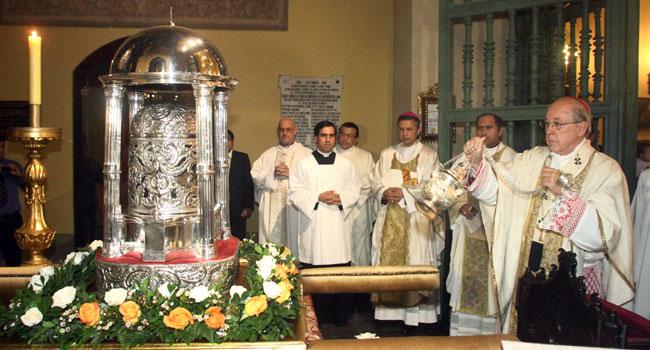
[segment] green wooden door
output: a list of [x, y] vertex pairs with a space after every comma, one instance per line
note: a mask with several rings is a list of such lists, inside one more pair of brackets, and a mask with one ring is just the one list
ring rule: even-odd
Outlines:
[[439, 107], [439, 149], [441, 160], [449, 159], [466, 139], [474, 135], [472, 127], [475, 116], [485, 112], [497, 113], [506, 121], [507, 127], [504, 141], [519, 151], [544, 143], [544, 130], [538, 127], [538, 121], [544, 118], [548, 104], [558, 97], [567, 95], [579, 97], [588, 102], [595, 117], [593, 126], [600, 149], [620, 162], [633, 188], [636, 141], [636, 96], [638, 57], [639, 0], [597, 0], [563, 1], [552, 0], [482, 1], [464, 1], [440, 0]]

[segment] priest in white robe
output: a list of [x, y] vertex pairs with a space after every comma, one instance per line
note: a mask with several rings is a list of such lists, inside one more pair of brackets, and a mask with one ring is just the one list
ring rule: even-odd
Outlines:
[[633, 311], [647, 319], [650, 319], [650, 213], [650, 170], [644, 170], [640, 175], [631, 208], [633, 217], [634, 229], [634, 280], [636, 284], [636, 298]]
[[338, 135], [338, 143], [335, 150], [337, 155], [345, 157], [351, 161], [359, 178], [361, 189], [358, 201], [351, 211], [345, 222], [352, 227], [352, 265], [359, 266], [366, 266], [370, 265], [370, 254], [371, 248], [370, 239], [374, 214], [372, 209], [370, 176], [374, 166], [374, 161], [371, 153], [358, 147], [357, 144], [359, 137], [359, 128], [355, 123], [347, 122], [341, 125]]
[[547, 147], [537, 147], [517, 155], [512, 162], [491, 164], [482, 158], [484, 145], [482, 138], [475, 138], [467, 142], [464, 149], [472, 164], [468, 189], [478, 199], [488, 204], [495, 204], [494, 233], [491, 242], [494, 268], [503, 332], [516, 334], [517, 316], [515, 308], [517, 281], [529, 267], [533, 272], [542, 267], [549, 271], [552, 264], [557, 264], [558, 248], [576, 253], [578, 265], [576, 272], [584, 277], [588, 293], [596, 293], [612, 303], [632, 310], [634, 304], [632, 230], [627, 183], [621, 168], [615, 160], [595, 150], [586, 138], [591, 128], [592, 115], [586, 102], [573, 97], [562, 97], [549, 106], [544, 122]]
[[271, 242], [277, 244], [288, 246], [293, 252], [297, 251], [297, 233], [299, 217], [296, 209], [288, 205], [288, 194], [289, 172], [302, 158], [310, 154], [311, 150], [295, 140], [297, 129], [295, 122], [290, 117], [284, 117], [279, 120], [277, 131], [278, 144], [266, 150], [253, 164], [251, 173], [255, 187], [255, 194], [259, 207], [259, 243]]
[[[496, 291], [494, 287], [494, 281], [491, 277], [492, 270], [488, 246], [487, 234], [493, 235], [491, 231], [494, 212], [494, 206], [482, 205], [473, 197], [468, 192], [449, 209], [450, 222], [453, 235], [450, 254], [450, 266], [446, 284], [450, 297], [451, 316], [450, 325], [450, 335], [470, 335], [495, 334], [500, 332], [500, 324], [496, 316], [498, 312], [496, 305]], [[476, 119], [476, 136], [483, 137], [485, 146], [483, 156], [492, 158], [497, 162], [507, 162], [512, 160], [516, 152], [501, 142], [504, 122], [498, 115], [491, 113], [480, 114]]]
[[[398, 127], [399, 143], [383, 150], [371, 177], [372, 190], [377, 210], [377, 218], [373, 229], [372, 244], [372, 264], [393, 266], [398, 265], [419, 265], [440, 266], [440, 254], [444, 248], [444, 228], [439, 221], [431, 221], [417, 211], [414, 199], [407, 191], [402, 189], [401, 185], [419, 183], [430, 178], [438, 169], [438, 158], [436, 152], [431, 148], [422, 144], [419, 140], [421, 130], [420, 117], [412, 112], [404, 112], [398, 119]], [[375, 318], [379, 320], [400, 320], [409, 326], [416, 326], [420, 323], [437, 323], [437, 290], [403, 293], [380, 293], [376, 295]]]
[[[345, 220], [356, 205], [359, 196], [360, 186], [353, 164], [345, 157], [338, 156], [333, 150], [336, 143], [336, 126], [328, 121], [321, 121], [315, 127], [314, 133], [317, 141], [317, 148], [311, 155], [304, 158], [291, 170], [289, 202], [300, 211], [297, 254], [303, 268], [349, 266], [352, 256], [352, 245], [351, 226]], [[321, 323], [332, 321], [338, 325], [344, 325], [351, 310], [347, 295], [321, 295], [315, 294], [312, 299]]]

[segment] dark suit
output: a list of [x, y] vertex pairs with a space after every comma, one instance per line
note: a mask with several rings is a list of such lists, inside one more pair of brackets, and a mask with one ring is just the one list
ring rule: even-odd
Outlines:
[[229, 179], [230, 205], [230, 217], [231, 231], [233, 235], [241, 239], [245, 237], [246, 229], [246, 219], [241, 217], [242, 210], [249, 209], [252, 213], [254, 206], [253, 182], [251, 175], [251, 165], [247, 154], [233, 150], [230, 166]]

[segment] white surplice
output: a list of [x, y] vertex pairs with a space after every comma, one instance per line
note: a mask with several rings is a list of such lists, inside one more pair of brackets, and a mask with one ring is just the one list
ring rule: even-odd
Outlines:
[[650, 240], [648, 239], [650, 235], [650, 170], [646, 170], [641, 173], [639, 178], [637, 187], [631, 207], [634, 225], [634, 241], [635, 245], [634, 254], [634, 271], [636, 287], [636, 297], [634, 307], [634, 312], [650, 320]]
[[352, 209], [345, 222], [352, 227], [352, 264], [358, 266], [366, 266], [370, 265], [370, 256], [371, 248], [370, 237], [374, 215], [372, 208], [371, 193], [370, 176], [374, 166], [374, 161], [371, 153], [355, 146], [353, 146], [345, 150], [337, 146], [336, 151], [337, 155], [343, 156], [349, 159], [353, 164], [361, 186], [359, 198], [356, 204]]
[[[300, 262], [316, 265], [326, 265], [346, 263], [351, 261], [351, 247], [352, 243], [351, 226], [345, 222], [345, 218], [358, 201], [360, 185], [352, 163], [346, 157], [336, 156], [334, 164], [318, 164], [314, 156], [310, 155], [304, 158], [291, 170], [289, 182], [289, 202], [298, 209], [300, 216], [298, 234], [298, 254]], [[340, 195], [341, 205], [329, 205], [318, 200], [320, 194], [332, 190]]]
[[274, 176], [274, 170], [277, 164], [284, 163], [291, 169], [303, 158], [312, 152], [297, 141], [289, 146], [276, 145], [266, 150], [253, 164], [251, 173], [255, 187], [255, 198], [259, 205], [259, 243], [271, 242], [277, 244], [288, 246], [293, 252], [297, 251], [297, 243], [298, 213], [296, 209], [288, 205], [288, 179]]
[[[487, 162], [483, 161], [474, 181], [468, 188], [476, 198], [489, 204], [496, 204], [492, 243], [493, 260], [500, 304], [504, 322], [502, 330], [506, 334], [515, 323], [513, 302], [518, 275], [527, 262], [520, 255], [526, 247], [522, 247], [522, 241], [548, 239], [557, 233], [561, 240], [561, 248], [576, 253], [578, 266], [577, 275], [584, 274], [589, 288], [587, 272], [600, 274], [599, 287], [606, 300], [629, 309], [633, 308], [634, 291], [632, 287], [632, 230], [627, 183], [624, 174], [616, 161], [604, 154], [597, 151], [585, 139], [569, 155], [552, 154], [547, 147], [537, 147], [516, 155], [512, 162], [496, 164], [496, 176]], [[565, 190], [561, 196], [556, 196], [547, 190], [540, 198], [541, 203], [537, 213], [533, 213], [530, 219], [534, 221], [534, 232], [528, 233], [525, 228], [533, 199], [530, 195], [515, 192], [507, 182], [520, 191], [531, 191], [537, 187], [541, 170], [545, 165], [559, 170], [581, 183], [579, 191]], [[545, 241], [543, 265], [548, 265], [547, 255], [557, 258], [557, 253], [548, 251]], [[543, 235], [541, 229], [552, 231]], [[605, 257], [605, 248], [609, 253], [609, 259]]]
[[[466, 250], [465, 243], [467, 239], [474, 239], [482, 241], [487, 241], [486, 235], [491, 233], [494, 211], [494, 206], [483, 205], [479, 206], [466, 194], [449, 209], [449, 214], [451, 223], [450, 227], [453, 233], [450, 255], [450, 266], [446, 284], [450, 297], [449, 304], [452, 310], [450, 326], [450, 335], [477, 335], [498, 333], [500, 329], [495, 316], [487, 316], [497, 314], [494, 285], [490, 266], [484, 266], [487, 294], [480, 296], [476, 295], [468, 296], [467, 299], [488, 298], [483, 300], [479, 304], [487, 303], [487, 315], [481, 315], [470, 312], [471, 308], [462, 304], [464, 261], [471, 261], [471, 257], [465, 256], [474, 253]], [[493, 147], [484, 149], [484, 156], [493, 157], [495, 161], [504, 162], [511, 161], [516, 153], [513, 149], [501, 143]], [[458, 212], [462, 206], [469, 202], [478, 213], [470, 220]], [[486, 243], [486, 251], [479, 256], [489, 256]]]
[[[429, 179], [438, 168], [439, 163], [437, 154], [435, 150], [418, 142], [405, 148], [401, 143], [383, 150], [371, 176], [371, 182], [377, 216], [373, 230], [372, 243], [372, 265], [380, 265], [382, 234], [387, 209], [387, 205], [381, 203], [384, 191], [389, 187], [399, 187], [398, 183], [386, 185], [386, 180], [391, 177], [389, 173], [397, 171], [391, 168], [393, 157], [402, 163], [406, 163], [418, 157], [417, 169], [415, 173], [411, 173], [411, 177], [417, 178], [418, 183]], [[436, 267], [440, 265], [440, 255], [444, 247], [444, 228], [439, 221], [433, 223], [417, 211], [414, 198], [404, 189], [404, 199], [399, 202], [400, 207], [404, 208], [410, 215], [408, 231], [409, 235], [407, 265], [427, 265]], [[420, 323], [437, 323], [436, 304], [432, 303], [421, 303], [413, 307], [398, 307], [379, 305], [375, 306], [375, 318], [379, 320], [402, 320], [405, 324], [416, 326]], [[401, 171], [399, 174], [395, 177], [402, 179]]]

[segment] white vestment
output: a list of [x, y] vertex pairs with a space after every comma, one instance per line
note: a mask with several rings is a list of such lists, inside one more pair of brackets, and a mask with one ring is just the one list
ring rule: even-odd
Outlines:
[[[541, 266], [550, 271], [550, 264], [557, 264], [557, 250], [561, 248], [576, 253], [578, 266], [577, 274], [585, 276], [586, 289], [600, 291], [603, 298], [615, 304], [633, 308], [634, 291], [632, 285], [632, 231], [627, 184], [623, 172], [616, 161], [602, 153], [596, 151], [585, 139], [568, 155], [553, 154], [545, 147], [538, 147], [516, 155], [512, 162], [495, 164], [495, 170], [484, 160], [473, 182], [468, 188], [476, 198], [489, 204], [496, 203], [493, 236], [491, 241], [495, 274], [503, 324], [502, 330], [505, 334], [516, 328], [515, 292], [518, 280], [528, 266], [528, 258], [532, 240], [543, 243]], [[563, 195], [557, 196], [547, 190], [534, 197], [524, 192], [538, 189], [542, 169], [545, 165], [557, 169], [571, 177], [572, 190], [563, 190]]]
[[[329, 156], [335, 156], [335, 164], [319, 164], [313, 155], [303, 158], [291, 171], [289, 182], [290, 186], [289, 199], [290, 203], [298, 209], [300, 217], [298, 233], [298, 254], [300, 262], [316, 265], [327, 265], [347, 263], [351, 261], [352, 254], [351, 249], [352, 241], [350, 225], [346, 224], [345, 218], [356, 204], [359, 196], [360, 188], [359, 182], [352, 163], [346, 158], [333, 153]], [[341, 205], [329, 205], [318, 200], [319, 194], [332, 190], [339, 194], [341, 201]]]
[[277, 244], [288, 246], [292, 251], [297, 252], [297, 230], [299, 218], [297, 210], [288, 205], [288, 179], [274, 176], [275, 167], [284, 162], [291, 170], [304, 157], [310, 154], [310, 150], [298, 142], [294, 142], [292, 145], [285, 147], [281, 145], [274, 146], [265, 151], [253, 164], [251, 172], [255, 187], [255, 198], [259, 205], [259, 243], [271, 242]]
[[[435, 150], [418, 142], [408, 147], [398, 144], [383, 150], [371, 177], [371, 181], [377, 214], [377, 218], [373, 229], [372, 244], [372, 265], [380, 265], [382, 254], [382, 234], [389, 205], [382, 204], [382, 197], [385, 190], [390, 187], [400, 187], [404, 176], [415, 180], [419, 183], [432, 177], [432, 173], [437, 172], [439, 161]], [[407, 250], [406, 265], [417, 265], [440, 266], [440, 254], [444, 248], [444, 228], [439, 221], [432, 222], [417, 211], [414, 199], [407, 191], [403, 189], [404, 197], [397, 205], [406, 211], [407, 229]], [[402, 320], [405, 324], [416, 326], [420, 323], [432, 323], [437, 322], [435, 295], [426, 301], [414, 306], [399, 306], [375, 305], [375, 318], [379, 320]], [[399, 169], [393, 167], [394, 160], [403, 164], [417, 162], [417, 168], [413, 171], [404, 173]]]
[[632, 211], [634, 226], [634, 271], [636, 287], [636, 297], [634, 307], [634, 312], [650, 320], [650, 240], [648, 239], [650, 235], [650, 170], [645, 170], [640, 175], [635, 195], [632, 204]]
[[[491, 229], [494, 212], [494, 206], [481, 205], [467, 193], [459, 199], [449, 210], [453, 238], [450, 253], [450, 266], [446, 284], [450, 297], [450, 306], [452, 310], [450, 326], [450, 335], [470, 335], [493, 334], [500, 332], [500, 327], [495, 316], [497, 314], [496, 297], [489, 257], [486, 234], [492, 234]], [[503, 162], [511, 161], [516, 153], [513, 149], [500, 142], [497, 146], [484, 149], [484, 156], [491, 157], [496, 161]], [[459, 211], [462, 206], [468, 203], [478, 212], [471, 220], [462, 215]]]
[[358, 201], [351, 211], [346, 220], [347, 225], [351, 225], [352, 229], [352, 264], [358, 266], [366, 266], [370, 265], [370, 252], [371, 250], [370, 237], [374, 215], [372, 208], [371, 193], [370, 176], [374, 166], [374, 161], [371, 153], [355, 146], [349, 148], [344, 150], [337, 146], [336, 151], [337, 155], [343, 156], [349, 159], [353, 164], [361, 186], [361, 190]]

